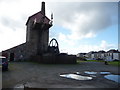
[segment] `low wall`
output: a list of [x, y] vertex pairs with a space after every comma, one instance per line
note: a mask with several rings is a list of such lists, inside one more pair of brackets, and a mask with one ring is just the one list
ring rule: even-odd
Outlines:
[[59, 55], [49, 54], [45, 54], [44, 56], [43, 54], [42, 63], [51, 64], [76, 64], [76, 56], [74, 55]]

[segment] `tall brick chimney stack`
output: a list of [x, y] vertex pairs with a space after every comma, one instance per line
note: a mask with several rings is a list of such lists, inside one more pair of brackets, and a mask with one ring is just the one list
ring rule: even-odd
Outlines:
[[44, 16], [45, 14], [45, 2], [42, 2], [41, 11]]

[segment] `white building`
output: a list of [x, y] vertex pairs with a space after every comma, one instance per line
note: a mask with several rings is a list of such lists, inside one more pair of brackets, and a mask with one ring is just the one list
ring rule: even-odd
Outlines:
[[113, 50], [109, 50], [106, 54], [106, 59], [104, 60], [109, 61], [120, 60], [120, 52], [117, 50], [111, 49]]
[[88, 53], [87, 52], [88, 58], [86, 59], [91, 60], [104, 60], [109, 61], [120, 60], [120, 52], [117, 50], [112, 49], [106, 52], [102, 50], [97, 52], [92, 51]]
[[77, 57], [87, 57], [87, 53], [79, 53], [78, 52]]

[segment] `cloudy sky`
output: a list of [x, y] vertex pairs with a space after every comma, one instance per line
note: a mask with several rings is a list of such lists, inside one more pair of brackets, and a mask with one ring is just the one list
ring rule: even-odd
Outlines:
[[[51, 2], [48, 0], [44, 0], [46, 3], [46, 16], [50, 17], [51, 13], [53, 13], [53, 25], [50, 29], [50, 39], [55, 38], [58, 40], [59, 46], [61, 52], [65, 52], [71, 54], [76, 54], [82, 52], [105, 50], [106, 51], [110, 49], [117, 49], [118, 47], [118, 0], [114, 0], [115, 1], [113, 2], [108, 2], [113, 0], [106, 0], [107, 1], [105, 2], [100, 2], [102, 1], [106, 1], [104, 0], [99, 0], [99, 2], [92, 2], [96, 0], [91, 0], [91, 3], [86, 0], [83, 2], [79, 0], [74, 0], [74, 3], [72, 0], [68, 1], [61, 2], [58, 0], [52, 0]], [[25, 42], [26, 40], [26, 28], [25, 24], [28, 18], [28, 17], [41, 10], [41, 0], [0, 0], [0, 40], [1, 44], [0, 47], [0, 51], [5, 50], [14, 46], [16, 46]]]

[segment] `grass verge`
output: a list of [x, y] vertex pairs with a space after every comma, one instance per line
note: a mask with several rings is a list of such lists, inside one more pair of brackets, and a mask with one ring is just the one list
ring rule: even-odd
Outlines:
[[[77, 60], [77, 64], [80, 64], [82, 62], [106, 62], [102, 60], [88, 60], [84, 61], [80, 60]], [[108, 63], [109, 65], [118, 66], [120, 67], [120, 61], [108, 61]]]
[[109, 61], [108, 64], [115, 66], [119, 66], [120, 68], [120, 61]]

